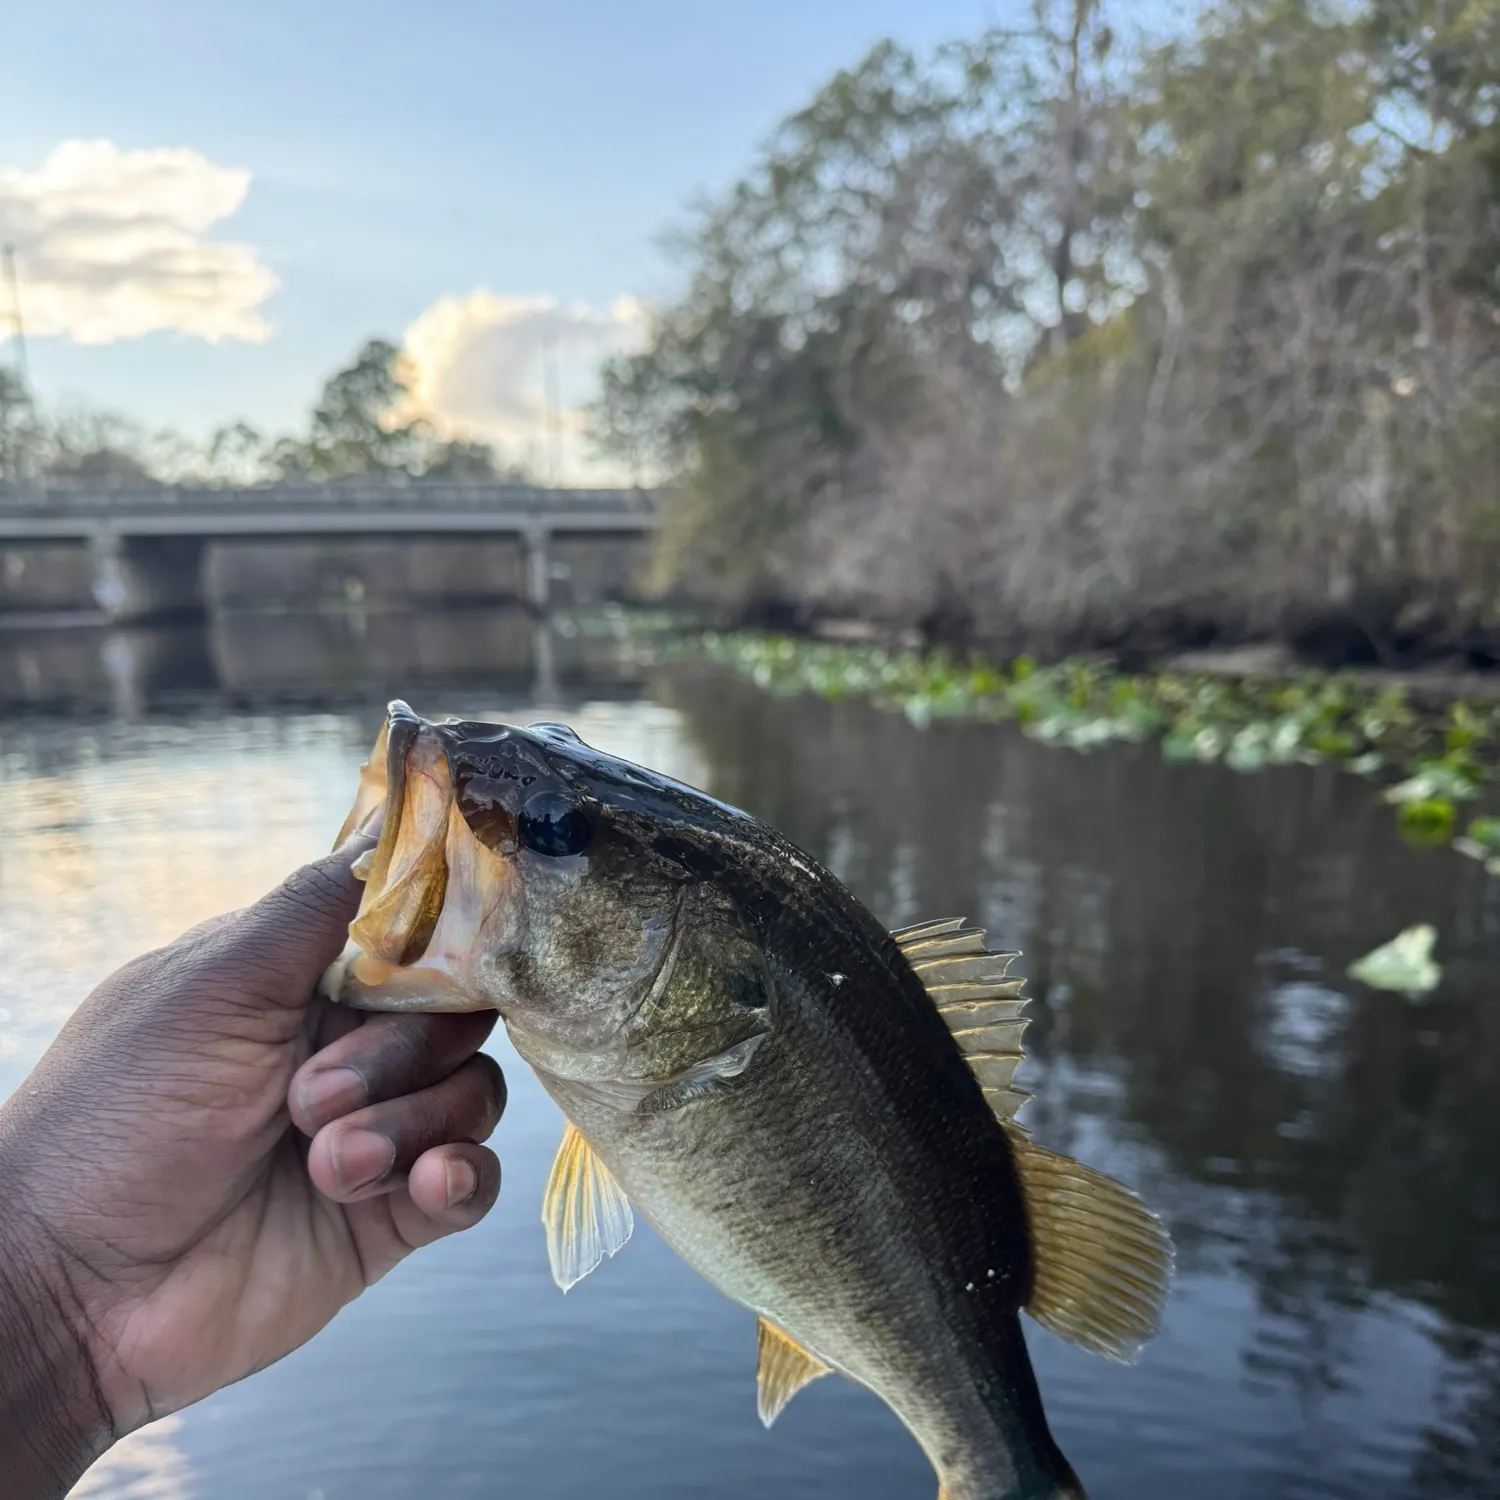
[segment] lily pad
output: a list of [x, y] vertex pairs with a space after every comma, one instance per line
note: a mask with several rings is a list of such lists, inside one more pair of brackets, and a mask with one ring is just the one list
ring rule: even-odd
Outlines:
[[1423, 997], [1435, 989], [1440, 980], [1442, 971], [1431, 955], [1436, 936], [1435, 928], [1431, 924], [1421, 923], [1405, 929], [1394, 938], [1350, 964], [1347, 971], [1350, 977], [1373, 988], [1401, 993], [1412, 999]]
[[1468, 800], [1478, 795], [1478, 789], [1471, 777], [1462, 769], [1443, 762], [1423, 762], [1415, 775], [1385, 791], [1385, 800], [1397, 804], [1441, 800], [1455, 801]]
[[1492, 817], [1480, 817], [1471, 821], [1468, 831], [1468, 838], [1478, 845], [1489, 855], [1500, 855], [1500, 819]]
[[1407, 842], [1423, 847], [1429, 847], [1448, 842], [1453, 834], [1455, 823], [1455, 810], [1451, 802], [1443, 798], [1431, 798], [1426, 800], [1403, 802], [1398, 806], [1399, 831]]

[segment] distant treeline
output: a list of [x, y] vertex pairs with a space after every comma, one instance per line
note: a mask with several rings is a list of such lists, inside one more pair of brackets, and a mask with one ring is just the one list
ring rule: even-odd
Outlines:
[[782, 124], [744, 179], [696, 213], [681, 241], [691, 276], [685, 295], [661, 313], [647, 351], [610, 366], [596, 419], [605, 444], [630, 463], [674, 476], [681, 494], [659, 556], [659, 584], [762, 619], [850, 613], [938, 638], [1053, 651], [1279, 637], [1340, 657], [1390, 660], [1441, 651], [1500, 658], [1500, 7], [1491, 0], [1220, 0], [1174, 41], [1124, 44], [1100, 0], [1038, 0], [1034, 25], [952, 44], [925, 58], [883, 43]]
[[200, 445], [171, 430], [151, 432], [110, 413], [77, 408], [51, 417], [39, 410], [16, 373], [0, 366], [0, 484], [67, 483], [130, 485], [165, 483], [248, 485], [277, 481], [314, 482], [354, 477], [401, 480], [417, 477], [456, 480], [522, 476], [500, 466], [493, 451], [485, 444], [441, 438], [426, 421], [406, 414], [408, 391], [404, 359], [396, 345], [377, 339], [364, 343], [351, 363], [327, 380], [309, 416], [306, 435], [267, 436], [242, 421], [221, 427]]

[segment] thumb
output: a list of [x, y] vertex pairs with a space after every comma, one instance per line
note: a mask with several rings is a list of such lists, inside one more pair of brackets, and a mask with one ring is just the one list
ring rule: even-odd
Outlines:
[[355, 861], [375, 844], [379, 826], [378, 814], [345, 840], [335, 851], [294, 871], [284, 882], [241, 913], [232, 942], [245, 966], [245, 986], [269, 1002], [304, 1005], [322, 973], [344, 947], [349, 924], [357, 912], [364, 886], [351, 872]]

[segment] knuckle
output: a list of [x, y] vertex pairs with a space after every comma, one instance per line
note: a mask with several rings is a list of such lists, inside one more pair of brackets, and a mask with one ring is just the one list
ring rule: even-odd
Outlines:
[[347, 909], [353, 892], [353, 884], [346, 861], [339, 855], [330, 855], [295, 870], [284, 882], [277, 892], [284, 902], [318, 916], [330, 915]]

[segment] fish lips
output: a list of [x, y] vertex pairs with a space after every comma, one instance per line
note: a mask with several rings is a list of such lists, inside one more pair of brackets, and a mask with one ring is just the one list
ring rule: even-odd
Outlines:
[[383, 799], [385, 812], [378, 843], [355, 867], [366, 886], [344, 952], [324, 976], [323, 991], [343, 1003], [370, 1010], [463, 1010], [496, 1008], [496, 999], [478, 979], [475, 964], [516, 950], [524, 932], [525, 892], [516, 863], [514, 795], [504, 795], [503, 776], [468, 800], [477, 827], [464, 816], [465, 788], [472, 775], [472, 762], [452, 753], [469, 739], [461, 730], [485, 728], [492, 739], [507, 732], [494, 726], [433, 725], [404, 703], [393, 701], [371, 758], [362, 769], [359, 792], [346, 827], [365, 821]]
[[[531, 728], [456, 719], [431, 723], [398, 699], [390, 705], [341, 839], [384, 802], [385, 815], [376, 847], [355, 866], [366, 887], [344, 951], [325, 974], [321, 990], [335, 1000], [359, 1009], [401, 1011], [508, 1010], [500, 962], [519, 951], [526, 935], [527, 902], [520, 831], [532, 807], [531, 826], [546, 838], [587, 838], [600, 819], [597, 802], [547, 747], [582, 743], [566, 725], [546, 724]], [[575, 863], [566, 848], [546, 850], [559, 871]]]

